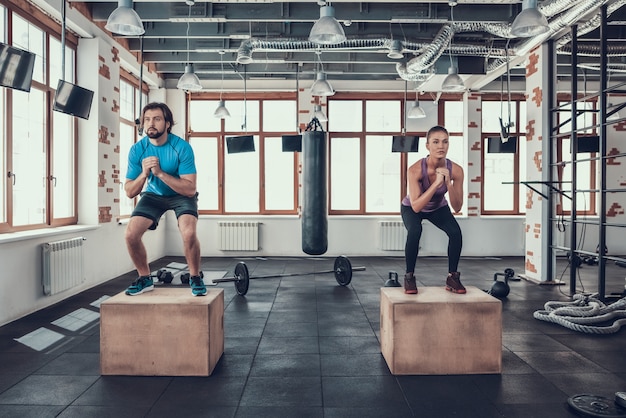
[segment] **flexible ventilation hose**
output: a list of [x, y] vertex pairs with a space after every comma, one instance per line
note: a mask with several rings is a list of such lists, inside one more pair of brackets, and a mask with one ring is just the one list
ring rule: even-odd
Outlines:
[[[597, 298], [597, 294], [589, 295], [575, 294], [572, 302], [556, 302], [558, 301], [547, 302], [544, 306], [545, 309], [534, 312], [533, 317], [536, 319], [548, 322], [552, 322], [573, 330], [580, 332], [595, 334], [610, 334], [619, 331], [622, 325], [626, 325], [626, 298], [622, 298], [610, 305], [605, 304]], [[610, 325], [599, 325], [607, 323], [612, 320], [615, 321]]]

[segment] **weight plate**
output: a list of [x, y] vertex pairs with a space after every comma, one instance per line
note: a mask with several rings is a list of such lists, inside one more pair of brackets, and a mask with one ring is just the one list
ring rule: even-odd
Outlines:
[[334, 272], [336, 280], [340, 286], [346, 286], [351, 283], [352, 273], [352, 266], [350, 260], [345, 256], [339, 256], [335, 259], [334, 268]]
[[568, 404], [573, 409], [584, 416], [608, 418], [626, 418], [626, 409], [617, 406], [612, 400], [599, 396], [588, 394], [580, 394], [568, 398]]
[[239, 262], [235, 268], [235, 276], [236, 280], [234, 282], [236, 290], [239, 295], [246, 295], [249, 287], [249, 273], [246, 264], [243, 262]]

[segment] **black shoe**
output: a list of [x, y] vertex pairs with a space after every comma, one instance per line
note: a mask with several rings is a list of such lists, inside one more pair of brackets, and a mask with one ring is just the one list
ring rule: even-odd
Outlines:
[[418, 290], [416, 284], [416, 280], [413, 274], [414, 273], [406, 273], [404, 279], [404, 289], [406, 294], [417, 294]]
[[460, 277], [460, 272], [452, 272], [448, 274], [446, 281], [446, 290], [459, 294], [465, 294], [467, 289], [461, 284]]

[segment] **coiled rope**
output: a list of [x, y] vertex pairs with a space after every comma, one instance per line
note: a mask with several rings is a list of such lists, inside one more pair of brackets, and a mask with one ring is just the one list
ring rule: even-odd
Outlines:
[[[597, 294], [586, 295], [580, 294], [575, 294], [572, 302], [561, 302], [555, 301], [547, 302], [544, 306], [544, 310], [534, 311], [533, 318], [548, 322], [552, 322], [573, 330], [580, 332], [595, 334], [610, 334], [619, 331], [622, 325], [626, 325], [626, 297], [619, 300], [609, 305], [607, 305], [597, 298]], [[613, 319], [613, 324], [603, 326], [599, 324], [606, 324]]]

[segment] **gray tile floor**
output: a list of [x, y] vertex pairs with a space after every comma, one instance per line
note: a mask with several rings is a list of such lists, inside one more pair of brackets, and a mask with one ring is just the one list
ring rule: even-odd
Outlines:
[[[211, 377], [151, 377], [101, 376], [99, 372], [99, 301], [123, 291], [134, 278], [132, 272], [0, 328], [0, 417], [328, 417], [576, 417], [566, 404], [569, 397], [586, 392], [613, 400], [614, 392], [626, 390], [626, 330], [602, 335], [582, 333], [532, 318], [549, 301], [568, 301], [569, 285], [539, 285], [522, 280], [510, 282], [510, 294], [503, 301], [503, 372], [498, 375], [393, 376], [380, 353], [379, 332], [380, 289], [391, 271], [404, 272], [402, 257], [351, 257], [352, 266], [366, 266], [366, 271], [355, 271], [350, 286], [340, 287], [331, 273], [251, 281], [247, 296], [238, 296], [231, 282], [218, 285], [225, 289], [225, 351]], [[252, 275], [332, 270], [334, 258], [267, 258], [203, 258], [203, 271], [233, 271], [238, 261], [245, 261]], [[490, 289], [494, 273], [509, 268], [523, 274], [523, 258], [462, 258], [460, 268], [464, 284]], [[445, 258], [419, 258], [418, 286], [443, 286], [447, 262]], [[606, 276], [607, 294], [616, 293], [606, 303], [614, 303], [624, 290], [626, 270], [608, 262]], [[582, 266], [576, 287], [594, 293], [597, 288], [597, 267]], [[169, 256], [152, 264], [154, 270], [184, 259]], [[569, 282], [565, 261], [560, 259], [557, 268]], [[141, 347], [137, 347], [137, 357], [141, 359]], [[29, 346], [28, 342], [36, 341], [39, 345]]]

